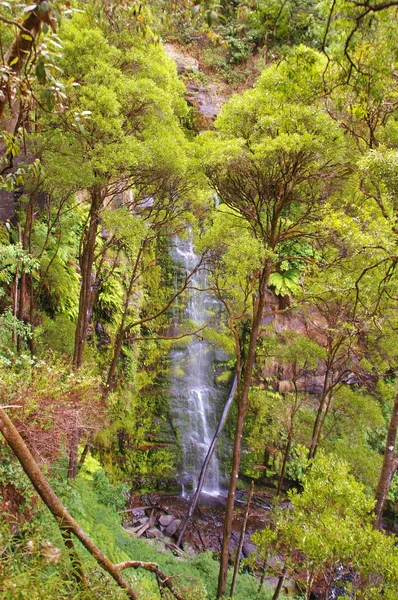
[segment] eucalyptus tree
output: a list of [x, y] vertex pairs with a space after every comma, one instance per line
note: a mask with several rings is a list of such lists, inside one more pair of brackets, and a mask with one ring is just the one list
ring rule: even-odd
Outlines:
[[322, 61], [316, 53], [300, 47], [287, 61], [278, 67], [274, 65], [263, 73], [254, 89], [230, 100], [215, 123], [216, 131], [202, 136], [201, 142], [203, 168], [211, 186], [234, 217], [240, 220], [260, 249], [260, 259], [254, 271], [248, 316], [248, 339], [242, 371], [242, 380], [238, 394], [238, 411], [233, 454], [233, 461], [226, 509], [218, 591], [219, 598], [225, 593], [229, 546], [244, 422], [256, 353], [256, 347], [263, 321], [271, 275], [277, 272], [283, 275], [292, 267], [289, 261], [296, 260], [305, 263], [309, 253], [302, 251], [303, 246], [311, 244], [310, 225], [319, 218], [320, 205], [332, 195], [334, 184], [348, 171], [343, 165], [345, 154], [345, 144], [340, 131], [313, 96], [315, 85], [319, 80]]

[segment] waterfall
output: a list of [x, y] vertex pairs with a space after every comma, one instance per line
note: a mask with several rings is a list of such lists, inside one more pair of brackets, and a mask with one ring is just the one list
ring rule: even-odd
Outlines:
[[[195, 490], [201, 467], [213, 437], [217, 424], [217, 407], [219, 395], [214, 383], [214, 370], [215, 350], [199, 333], [197, 337], [186, 338], [181, 346], [172, 352], [171, 411], [174, 426], [179, 433], [182, 452], [182, 464], [179, 478], [181, 483], [183, 492]], [[206, 291], [207, 283], [207, 271], [201, 267], [194, 275], [187, 293], [184, 309], [175, 312], [176, 326], [181, 318], [190, 322], [191, 328], [199, 328], [208, 322], [211, 312], [219, 303]], [[189, 274], [199, 262], [199, 258], [194, 252], [191, 232], [187, 241], [176, 239], [173, 258], [177, 266]], [[216, 495], [220, 490], [220, 476], [218, 459], [215, 452], [210, 462], [203, 488], [203, 492]]]

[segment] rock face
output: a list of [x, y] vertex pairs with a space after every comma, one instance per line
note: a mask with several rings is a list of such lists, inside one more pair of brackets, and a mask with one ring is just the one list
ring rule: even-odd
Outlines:
[[205, 76], [201, 72], [198, 60], [182, 51], [177, 45], [167, 43], [163, 46], [167, 55], [175, 61], [177, 67], [177, 71], [186, 81], [186, 88], [187, 90], [186, 99], [188, 103], [193, 109], [193, 126], [198, 131], [204, 131], [212, 128], [214, 121], [222, 106], [227, 99], [226, 95], [222, 93], [218, 86], [213, 83], [202, 83], [202, 80], [206, 81]]
[[185, 71], [190, 70], [199, 71], [199, 64], [198, 60], [182, 51], [178, 47], [174, 45], [169, 43], [164, 43], [163, 47], [167, 55], [174, 60], [177, 66], [177, 71], [180, 75]]

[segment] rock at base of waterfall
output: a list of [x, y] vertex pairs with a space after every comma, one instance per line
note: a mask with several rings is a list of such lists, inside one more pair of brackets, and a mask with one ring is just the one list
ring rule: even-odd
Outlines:
[[159, 523], [164, 527], [168, 527], [172, 522], [174, 520], [175, 520], [173, 516], [171, 515], [161, 515], [159, 519]]
[[161, 539], [163, 537], [161, 531], [155, 527], [151, 527], [153, 528], [149, 528], [146, 532], [146, 537], [151, 538]]
[[169, 537], [172, 537], [176, 533], [179, 528], [181, 524], [181, 522], [179, 519], [175, 519], [169, 524], [165, 530], [165, 534]]

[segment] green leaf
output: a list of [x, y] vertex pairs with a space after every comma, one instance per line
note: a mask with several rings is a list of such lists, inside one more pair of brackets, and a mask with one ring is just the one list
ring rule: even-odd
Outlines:
[[38, 7], [38, 11], [40, 15], [44, 15], [46, 13], [50, 10], [50, 3], [47, 1], [43, 1], [45, 2], [41, 2]]
[[45, 83], [46, 81], [46, 74], [44, 62], [42, 58], [40, 57], [36, 66], [35, 70], [37, 78], [40, 83]]

